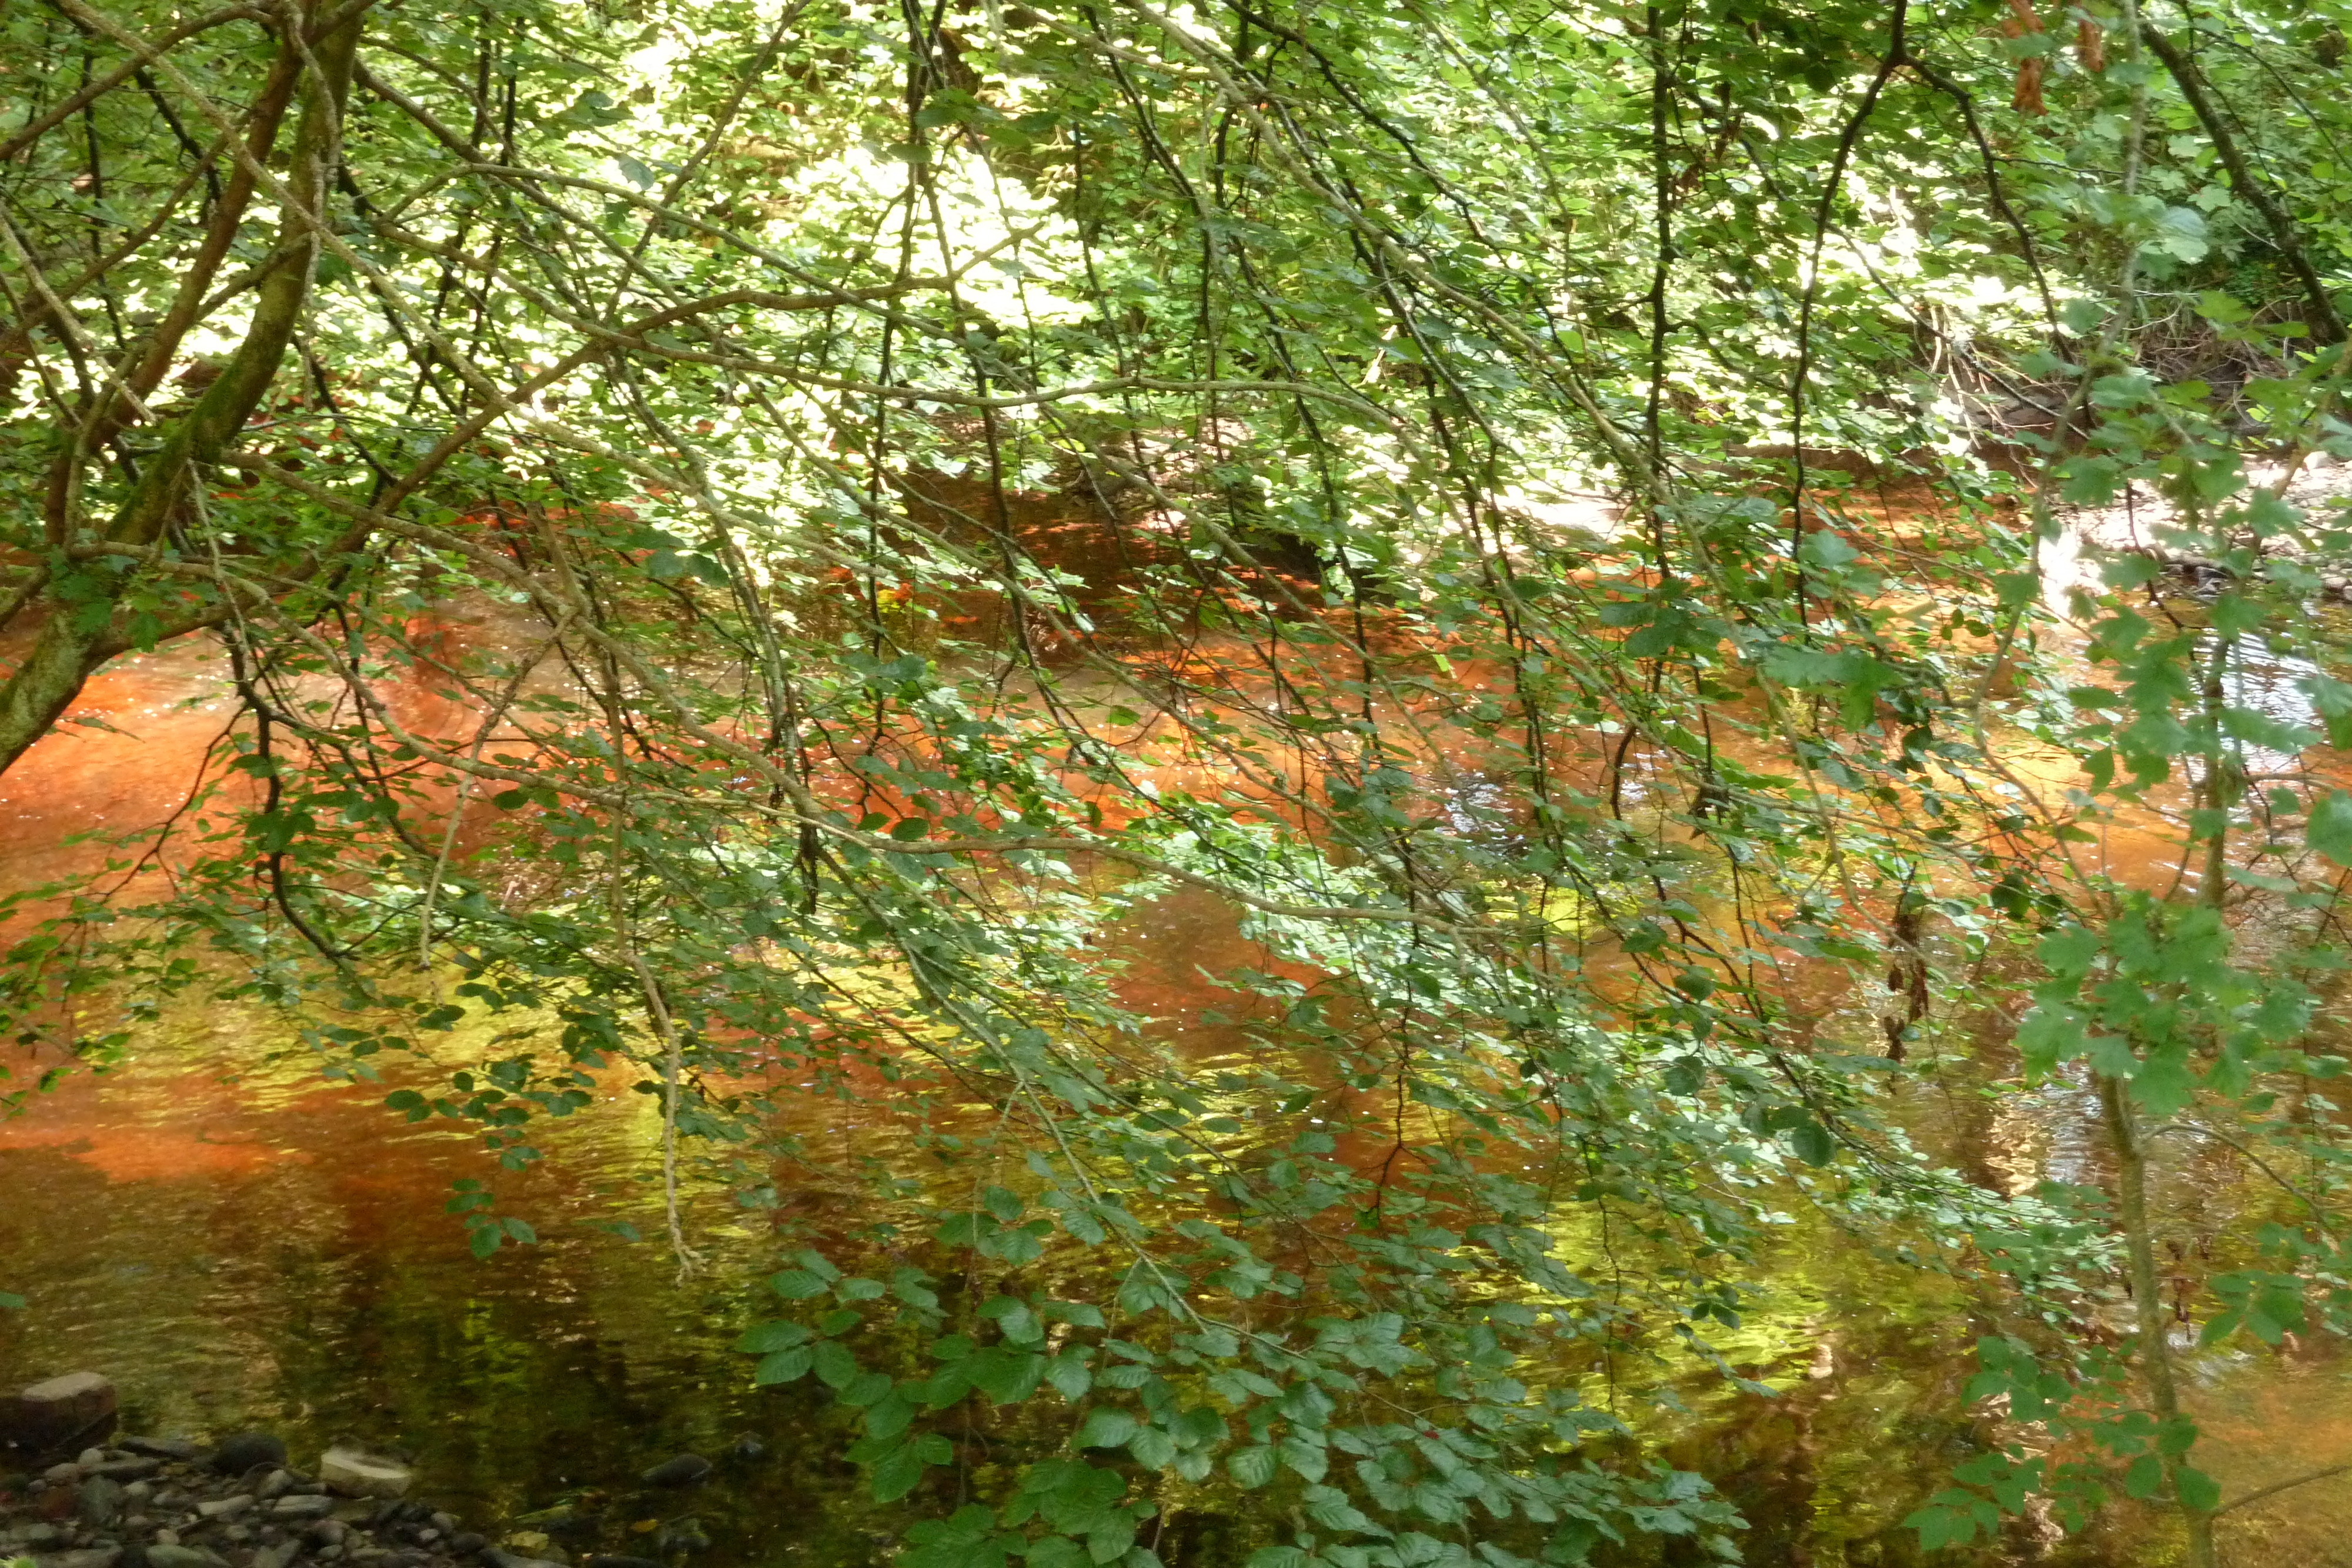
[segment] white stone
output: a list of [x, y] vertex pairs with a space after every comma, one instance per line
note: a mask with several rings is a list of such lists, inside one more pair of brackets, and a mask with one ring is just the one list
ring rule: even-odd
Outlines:
[[348, 1495], [390, 1499], [404, 1495], [413, 1479], [412, 1471], [398, 1462], [351, 1446], [339, 1444], [330, 1448], [320, 1462], [320, 1479], [332, 1490]]

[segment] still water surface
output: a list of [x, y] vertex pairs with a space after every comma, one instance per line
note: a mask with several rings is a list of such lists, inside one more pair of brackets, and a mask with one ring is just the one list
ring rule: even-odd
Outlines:
[[[665, 1248], [613, 1233], [622, 1224], [659, 1236], [654, 1103], [614, 1079], [589, 1114], [545, 1130], [545, 1161], [520, 1176], [497, 1174], [465, 1131], [404, 1124], [381, 1108], [387, 1086], [321, 1082], [304, 1051], [266, 1062], [278, 1024], [259, 1014], [184, 1011], [136, 1041], [118, 1072], [77, 1076], [0, 1129], [0, 1286], [28, 1297], [29, 1311], [0, 1319], [0, 1385], [86, 1366], [116, 1378], [132, 1429], [215, 1434], [253, 1426], [282, 1432], [301, 1457], [344, 1435], [415, 1456], [427, 1496], [484, 1528], [585, 1492], [604, 1551], [639, 1551], [690, 1513], [717, 1568], [777, 1563], [847, 1568], [887, 1562], [899, 1513], [866, 1505], [841, 1452], [841, 1424], [814, 1385], [755, 1391], [730, 1343], [760, 1310], [760, 1281], [777, 1265], [770, 1217], [703, 1196], [689, 1217], [706, 1267], [682, 1283]], [[1681, 1414], [1649, 1417], [1679, 1464], [1716, 1478], [1752, 1521], [1748, 1560], [1769, 1568], [1924, 1562], [1900, 1520], [1994, 1428], [1964, 1396], [1975, 1331], [1956, 1291], [1802, 1220], [1772, 1255], [1774, 1298], [1727, 1349], [1744, 1372], [1781, 1390], [1769, 1400], [1694, 1380]], [[52, 738], [0, 786], [0, 888], [83, 870], [102, 852], [62, 841], [96, 820], [129, 828], [176, 799], [225, 717], [209, 669], [185, 655], [124, 665], [90, 694], [121, 733], [86, 730]], [[2195, 1401], [2210, 1436], [2200, 1456], [2231, 1496], [2352, 1458], [2352, 1380], [2330, 1349], [2308, 1344], [2282, 1353], [2208, 1354], [2194, 1362]], [[2063, 1084], [2033, 1095], [2000, 1080], [1999, 1053], [1911, 1090], [1899, 1113], [1930, 1146], [1989, 1184], [2021, 1191], [2043, 1175], [2093, 1175], [2089, 1106]], [[1196, 967], [1249, 959], [1224, 915], [1201, 901], [1171, 901], [1134, 925], [1130, 999], [1177, 1022], [1233, 999], [1208, 989]], [[2227, 1517], [2223, 1534], [2234, 1564], [2352, 1564], [2352, 1478], [2319, 1482]], [[1990, 1552], [1940, 1560], [2118, 1568], [2168, 1561], [2167, 1537], [2122, 1511], [2084, 1539], [2059, 1543], [2027, 1521]], [[501, 1210], [526, 1216], [542, 1239], [478, 1262], [444, 1206], [453, 1178], [498, 1176]], [[683, 1448], [719, 1459], [719, 1475], [691, 1494], [646, 1492], [637, 1472]], [[2174, 1212], [2219, 1214], [2247, 1197], [2189, 1163], [2168, 1173]], [[886, 1108], [812, 1106], [845, 1151], [898, 1137]], [[1173, 1568], [1227, 1568], [1213, 1530], [1164, 1542]], [[788, 1213], [842, 1201], [825, 1191], [784, 1191]], [[1213, 1055], [1225, 1042], [1197, 1023], [1187, 1046]]]

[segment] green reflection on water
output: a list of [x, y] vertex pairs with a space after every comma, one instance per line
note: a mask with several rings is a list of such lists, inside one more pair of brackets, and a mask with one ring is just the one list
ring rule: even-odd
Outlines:
[[[268, 1020], [214, 1014], [152, 1030], [114, 1073], [77, 1077], [0, 1133], [0, 1259], [30, 1308], [0, 1322], [0, 1382], [88, 1366], [117, 1378], [131, 1428], [216, 1434], [252, 1425], [281, 1432], [305, 1458], [339, 1436], [411, 1452], [424, 1469], [423, 1494], [485, 1529], [570, 1496], [600, 1522], [570, 1546], [653, 1553], [662, 1525], [691, 1513], [713, 1543], [710, 1564], [885, 1563], [904, 1510], [871, 1507], [841, 1454], [845, 1426], [814, 1383], [755, 1392], [731, 1342], [752, 1317], [779, 1247], [772, 1229], [839, 1207], [832, 1189], [781, 1189], [778, 1213], [741, 1210], [714, 1187], [690, 1193], [689, 1222], [705, 1267], [683, 1283], [666, 1248], [609, 1234], [618, 1222], [658, 1237], [656, 1103], [613, 1077], [590, 1111], [535, 1134], [547, 1159], [521, 1174], [500, 1174], [463, 1129], [399, 1122], [381, 1106], [384, 1084], [322, 1083], [307, 1052], [253, 1067]], [[1738, 1327], [1710, 1336], [1739, 1373], [1775, 1390], [1769, 1397], [1702, 1375], [1679, 1381], [1665, 1409], [1617, 1402], [1676, 1465], [1711, 1476], [1748, 1515], [1750, 1562], [1825, 1568], [1924, 1562], [1900, 1520], [1996, 1429], [1964, 1396], [1975, 1326], [1960, 1286], [1834, 1230], [1801, 1207], [1767, 1256], [1769, 1289]], [[2232, 1496], [2352, 1452], [2352, 1385], [2315, 1349], [2296, 1357], [2210, 1355], [2199, 1362], [2213, 1436], [2207, 1461]], [[2079, 1157], [2082, 1145], [2063, 1089], [2030, 1098], [1979, 1071], [1916, 1095], [1904, 1118], [1945, 1155], [2005, 1184]], [[2230, 1519], [2240, 1562], [2326, 1563], [2352, 1531], [2352, 1482], [2339, 1479]], [[1170, 1568], [1237, 1564], [1259, 1541], [1245, 1503], [1211, 1486], [1181, 1494], [1159, 1530]], [[2087, 1537], [2052, 1547], [2022, 1523], [1996, 1552], [1942, 1562], [2037, 1561], [2075, 1568], [2162, 1563], [2166, 1534], [2121, 1513]], [[477, 1261], [442, 1201], [458, 1176], [495, 1177], [502, 1210], [528, 1217], [544, 1241]], [[887, 1106], [812, 1105], [808, 1130], [847, 1158], [904, 1151]], [[720, 1460], [714, 1481], [689, 1493], [646, 1493], [635, 1477], [682, 1448]], [[972, 1483], [1018, 1461], [1027, 1433], [1014, 1421]], [[1602, 1402], [1608, 1369], [1564, 1369]], [[1676, 1563], [1671, 1542], [1622, 1561]], [[2219, 1208], [2245, 1201], [2218, 1189], [2200, 1199]], [[1200, 1049], [1231, 1045], [1226, 1030], [1205, 1030]], [[736, 1457], [746, 1435], [765, 1453]]]

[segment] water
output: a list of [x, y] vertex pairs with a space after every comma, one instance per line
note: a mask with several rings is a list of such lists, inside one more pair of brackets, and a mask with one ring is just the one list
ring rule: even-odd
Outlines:
[[[776, 1217], [698, 1192], [687, 1217], [705, 1267], [682, 1282], [666, 1246], [614, 1233], [660, 1236], [654, 1104], [614, 1079], [588, 1114], [549, 1130], [541, 1166], [498, 1180], [503, 1209], [528, 1217], [543, 1239], [478, 1261], [443, 1204], [453, 1178], [497, 1175], [466, 1133], [400, 1123], [379, 1103], [390, 1086], [321, 1082], [303, 1052], [263, 1061], [279, 1029], [266, 1016], [187, 1010], [142, 1035], [116, 1072], [76, 1076], [0, 1131], [0, 1284], [28, 1298], [29, 1312], [0, 1316], [0, 1386], [85, 1366], [117, 1379], [130, 1429], [215, 1434], [257, 1426], [286, 1435], [301, 1461], [342, 1436], [414, 1456], [424, 1496], [485, 1527], [575, 1496], [598, 1523], [571, 1546], [644, 1552], [688, 1515], [712, 1542], [709, 1568], [779, 1563], [848, 1568], [887, 1563], [903, 1510], [873, 1508], [841, 1454], [848, 1424], [814, 1383], [755, 1391], [730, 1342], [761, 1311], [761, 1279], [777, 1265]], [[1958, 1291], [1801, 1215], [1769, 1255], [1769, 1297], [1725, 1348], [1743, 1372], [1780, 1390], [1769, 1400], [1696, 1376], [1678, 1386], [1681, 1412], [1625, 1412], [1664, 1440], [1675, 1461], [1714, 1477], [1749, 1516], [1749, 1561], [1811, 1568], [1918, 1562], [1904, 1517], [1995, 1428], [1964, 1396], [1977, 1325]], [[215, 669], [192, 650], [129, 664], [94, 685], [86, 706], [115, 726], [53, 737], [0, 783], [0, 886], [88, 871], [106, 851], [63, 841], [90, 823], [136, 829], [166, 813], [224, 719]], [[2231, 1496], [2352, 1458], [2352, 1382], [2331, 1346], [2312, 1341], [2280, 1352], [2192, 1356], [2190, 1398], [2209, 1427], [2200, 1458]], [[1898, 1117], [1958, 1167], [2004, 1191], [2097, 1171], [2087, 1096], [2063, 1083], [2030, 1096], [2007, 1083], [1998, 1046], [1985, 1043], [1906, 1092]], [[1200, 970], [1269, 964], [1212, 903], [1188, 895], [1132, 923], [1127, 999], [1175, 1023], [1181, 1048], [1204, 1059], [1239, 1047], [1239, 1032], [1198, 1015], [1243, 1010]], [[2339, 1563], [2352, 1532], [2352, 1478], [2335, 1478], [2226, 1516], [2221, 1533], [2233, 1563]], [[2168, 1535], [2127, 1507], [2064, 1544], [2028, 1520], [1967, 1561], [2113, 1568], [2167, 1561]], [[2256, 1200], [2210, 1157], [2172, 1139], [2159, 1209], [2220, 1219]], [[852, 1155], [897, 1139], [887, 1105], [812, 1101], [794, 1111]], [[1232, 1540], [1195, 1520], [1172, 1522], [1161, 1542], [1173, 1568], [1226, 1568]], [[1445, 809], [1465, 834], [1509, 834], [1477, 774], [1448, 777]], [[692, 1493], [648, 1492], [637, 1473], [685, 1448], [719, 1459], [719, 1475]], [[780, 1214], [806, 1218], [845, 1200], [822, 1186], [785, 1186]]]

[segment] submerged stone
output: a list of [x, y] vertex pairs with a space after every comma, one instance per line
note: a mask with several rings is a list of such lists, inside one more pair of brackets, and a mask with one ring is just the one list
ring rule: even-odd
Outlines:
[[641, 1479], [646, 1485], [673, 1487], [694, 1484], [707, 1478], [713, 1468], [709, 1460], [693, 1453], [683, 1453], [643, 1472]]

